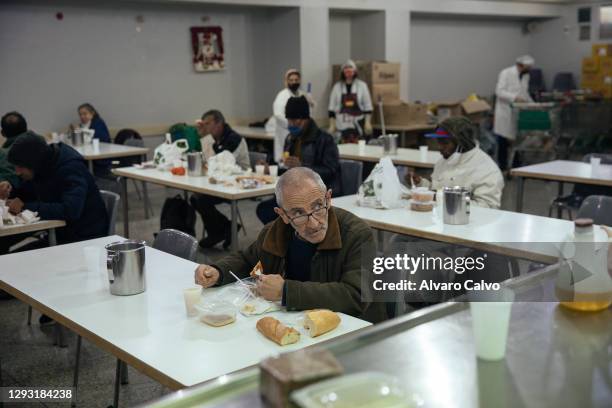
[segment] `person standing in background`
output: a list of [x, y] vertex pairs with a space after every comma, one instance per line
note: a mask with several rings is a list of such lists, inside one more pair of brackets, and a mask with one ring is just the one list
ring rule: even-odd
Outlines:
[[[111, 143], [110, 133], [106, 124], [97, 111], [90, 103], [85, 103], [78, 106], [78, 111], [80, 122], [79, 128], [84, 129], [90, 129], [95, 131], [93, 137], [104, 143]], [[111, 175], [111, 160], [108, 159], [94, 160], [94, 175], [98, 177], [107, 177]], [[71, 131], [75, 127], [71, 125]]]
[[273, 121], [274, 137], [274, 146], [273, 157], [275, 162], [280, 162], [282, 156], [285, 140], [289, 132], [287, 119], [285, 117], [285, 107], [289, 98], [305, 95], [300, 89], [301, 83], [301, 73], [296, 69], [289, 69], [285, 74], [285, 88], [278, 93], [273, 103], [273, 115], [270, 121]]
[[530, 55], [525, 55], [517, 58], [516, 64], [501, 71], [499, 75], [496, 87], [496, 100], [494, 124], [494, 132], [497, 136], [498, 146], [498, 162], [501, 170], [506, 170], [508, 166], [512, 167], [513, 163], [508, 163], [508, 150], [512, 143], [516, 139], [517, 129], [517, 117], [513, 114], [512, 103], [533, 102], [528, 90], [530, 77], [529, 72], [535, 61]]
[[330, 120], [329, 133], [335, 136], [337, 131], [340, 133], [340, 139], [344, 142], [356, 143], [358, 139], [362, 139], [367, 135], [372, 134], [371, 116], [373, 108], [370, 93], [366, 83], [358, 78], [357, 68], [355, 63], [349, 59], [342, 65], [340, 74], [341, 80], [335, 83], [331, 91], [328, 110]]

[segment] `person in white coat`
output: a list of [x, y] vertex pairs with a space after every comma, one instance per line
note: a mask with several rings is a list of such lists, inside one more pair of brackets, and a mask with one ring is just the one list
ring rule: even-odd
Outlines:
[[335, 83], [331, 90], [328, 109], [330, 121], [329, 133], [336, 137], [338, 131], [342, 141], [356, 143], [357, 139], [362, 139], [367, 135], [372, 135], [371, 115], [373, 110], [371, 96], [366, 83], [358, 78], [357, 68], [355, 63], [349, 59], [341, 66], [341, 80]]
[[496, 100], [494, 126], [494, 132], [498, 137], [498, 160], [500, 167], [504, 170], [513, 163], [507, 163], [509, 145], [516, 139], [517, 127], [517, 119], [513, 113], [512, 103], [529, 102], [533, 101], [528, 91], [530, 78], [529, 72], [535, 61], [530, 55], [525, 55], [517, 58], [515, 65], [502, 70], [499, 75], [496, 87]]
[[442, 122], [434, 133], [425, 136], [429, 138], [434, 138], [438, 143], [442, 157], [434, 166], [431, 181], [413, 174], [406, 177], [409, 184], [411, 181], [420, 186], [429, 187], [434, 190], [439, 190], [445, 187], [459, 186], [464, 187], [471, 191], [471, 199], [474, 204], [483, 207], [496, 209], [500, 207], [504, 181], [501, 171], [493, 159], [478, 146], [476, 135], [477, 129], [466, 117], [452, 117]]
[[[274, 133], [274, 150], [273, 154], [275, 162], [280, 162], [282, 156], [286, 138], [288, 134], [288, 122], [285, 116], [285, 108], [288, 100], [292, 97], [298, 97], [304, 95], [300, 88], [301, 84], [301, 73], [296, 69], [289, 69], [285, 74], [285, 88], [278, 93], [273, 103], [273, 116], [269, 122]], [[267, 126], [267, 131], [271, 128]]]

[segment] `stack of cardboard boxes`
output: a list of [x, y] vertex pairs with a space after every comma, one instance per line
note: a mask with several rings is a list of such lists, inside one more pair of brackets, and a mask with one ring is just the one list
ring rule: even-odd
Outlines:
[[[399, 96], [400, 90], [399, 76], [400, 74], [400, 64], [383, 61], [356, 61], [358, 73], [358, 77], [368, 85], [374, 107], [374, 111], [372, 119], [373, 124], [380, 124], [380, 114], [378, 104], [379, 100], [383, 101], [383, 111], [386, 125], [394, 126], [405, 126], [426, 124], [428, 119], [427, 114], [427, 106], [422, 104], [412, 104], [401, 101]], [[332, 71], [333, 84], [340, 79], [340, 71], [341, 65], [334, 65]]]
[[590, 89], [594, 92], [601, 94], [606, 98], [612, 98], [612, 44], [594, 44], [592, 47], [592, 56], [583, 59], [582, 64], [581, 87], [586, 89]]

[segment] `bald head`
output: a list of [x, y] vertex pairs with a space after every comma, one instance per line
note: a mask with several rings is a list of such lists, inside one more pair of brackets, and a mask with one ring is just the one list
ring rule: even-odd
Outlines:
[[282, 207], [284, 195], [289, 191], [294, 192], [299, 194], [299, 190], [311, 190], [314, 188], [318, 188], [323, 195], [326, 191], [326, 187], [319, 174], [306, 167], [295, 167], [287, 171], [278, 179], [275, 190], [276, 201], [280, 207]]

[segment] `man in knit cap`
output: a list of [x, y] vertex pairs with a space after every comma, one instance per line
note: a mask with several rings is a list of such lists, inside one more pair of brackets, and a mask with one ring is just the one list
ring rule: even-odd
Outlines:
[[437, 141], [442, 157], [434, 166], [431, 181], [414, 174], [407, 176], [407, 182], [411, 183], [410, 176], [415, 184], [437, 190], [444, 187], [461, 186], [471, 191], [471, 198], [473, 203], [479, 206], [490, 208], [500, 208], [501, 199], [504, 183], [503, 177], [499, 168], [489, 155], [479, 148], [476, 138], [477, 128], [465, 117], [451, 117], [441, 123], [434, 133], [426, 134], [426, 138], [432, 138]]
[[65, 220], [66, 226], [57, 230], [57, 243], [62, 244], [107, 236], [109, 221], [108, 215], [98, 188], [82, 156], [72, 148], [62, 143], [48, 145], [43, 137], [29, 130], [15, 139], [8, 153], [8, 161], [15, 167], [15, 171], [22, 181], [20, 187], [11, 191], [11, 198], [6, 202], [12, 214], [17, 214], [26, 209], [37, 213], [42, 220]]

